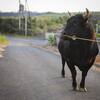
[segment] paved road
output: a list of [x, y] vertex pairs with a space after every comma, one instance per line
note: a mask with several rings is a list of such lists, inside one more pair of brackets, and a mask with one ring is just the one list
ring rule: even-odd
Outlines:
[[[16, 39], [11, 39], [11, 44], [7, 47], [3, 58], [0, 58], [0, 100], [100, 100], [100, 73], [95, 71], [89, 71], [88, 76], [86, 82], [87, 87], [89, 92], [85, 93], [72, 91], [71, 85], [71, 81], [70, 74], [68, 69], [66, 69], [66, 75], [65, 79], [61, 78], [60, 74], [61, 64], [60, 57], [49, 52], [47, 52], [37, 48], [29, 46], [27, 40], [26, 41], [22, 39], [18, 39], [14, 38]], [[78, 84], [79, 82], [80, 78], [78, 75]], [[77, 74], [80, 75], [80, 73]]]

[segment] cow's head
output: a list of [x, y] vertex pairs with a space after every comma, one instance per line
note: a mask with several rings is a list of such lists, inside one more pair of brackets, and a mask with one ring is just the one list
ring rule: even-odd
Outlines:
[[70, 34], [74, 35], [73, 34], [75, 35], [76, 34], [84, 34], [82, 33], [86, 34], [84, 33], [90, 33], [89, 30], [90, 32], [88, 25], [89, 27], [89, 25], [88, 21], [90, 17], [90, 13], [88, 9], [85, 10], [87, 11], [83, 14], [78, 14], [69, 18], [67, 21], [67, 25], [65, 26], [64, 33], [67, 34], [67, 33]]

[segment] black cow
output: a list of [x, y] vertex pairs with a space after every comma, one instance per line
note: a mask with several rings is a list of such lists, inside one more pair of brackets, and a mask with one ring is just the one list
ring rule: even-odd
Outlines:
[[[86, 13], [84, 14], [78, 14], [69, 18], [60, 38], [60, 41], [58, 45], [58, 48], [61, 55], [62, 61], [62, 72], [61, 70], [62, 77], [65, 77], [65, 69], [64, 71], [65, 62], [66, 62], [71, 72], [72, 76], [72, 81], [73, 79], [72, 85], [74, 90], [77, 90], [77, 86], [76, 77], [77, 73], [75, 67], [75, 65], [79, 67], [78, 68], [82, 71], [82, 78], [80, 84], [79, 90], [84, 92], [88, 90], [85, 87], [85, 80], [88, 70], [90, 69], [94, 62], [99, 50], [98, 51], [98, 47], [96, 41], [96, 35], [94, 31], [93, 26], [90, 22], [90, 14], [88, 9], [86, 9]], [[76, 39], [78, 38], [74, 39], [70, 38], [69, 36], [74, 36], [75, 38], [75, 36], [79, 38], [82, 38], [80, 39]], [[83, 39], [89, 39], [94, 41], [85, 40]]]

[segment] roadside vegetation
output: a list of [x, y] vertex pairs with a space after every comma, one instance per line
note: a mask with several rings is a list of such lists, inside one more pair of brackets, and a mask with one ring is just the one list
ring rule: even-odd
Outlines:
[[6, 36], [2, 35], [0, 35], [0, 45], [8, 45], [9, 43], [8, 38], [7, 40]]
[[[35, 16], [30, 18], [29, 16], [28, 21], [28, 35], [36, 36], [37, 35], [42, 35], [46, 32], [56, 32], [61, 29], [66, 22], [67, 18], [67, 16], [60, 16], [56, 15], [58, 16], [53, 15], [55, 16], [51, 15], [53, 16], [49, 15], [51, 16], [47, 15], [49, 16], [43, 15], [45, 16], [41, 15], [43, 16]], [[9, 33], [13, 35], [14, 34], [18, 34], [22, 35], [24, 34], [25, 20], [23, 17], [21, 20], [21, 28], [19, 32], [19, 28], [18, 24], [19, 25], [18, 23], [19, 21], [17, 17], [13, 18], [15, 17], [0, 17], [0, 32], [3, 33], [9, 34]]]
[[49, 45], [52, 46], [56, 46], [57, 45], [56, 40], [56, 39], [55, 35], [49, 35], [48, 40]]
[[[45, 36], [43, 35], [47, 32], [55, 32], [53, 33], [60, 31], [58, 30], [62, 30], [62, 29], [66, 23], [68, 18], [69, 18], [68, 13], [55, 13], [50, 12], [36, 16], [28, 17], [28, 35], [35, 36], [40, 35]], [[0, 16], [0, 32], [2, 33], [14, 35], [14, 34], [23, 35], [24, 35], [25, 19], [23, 16], [21, 19], [21, 28], [19, 31], [19, 20], [17, 16], [15, 17], [11, 16], [13, 17], [9, 16], [11, 17], [7, 16], [9, 17], [5, 16], [7, 17], [2, 16], [1, 18]], [[93, 24], [96, 30], [96, 25], [97, 23], [100, 27], [100, 12], [94, 12], [92, 17], [93, 23]], [[99, 32], [100, 34], [100, 30], [99, 28]], [[99, 37], [99, 35], [96, 36]]]
[[100, 38], [100, 33], [96, 34], [96, 37], [99, 38]]

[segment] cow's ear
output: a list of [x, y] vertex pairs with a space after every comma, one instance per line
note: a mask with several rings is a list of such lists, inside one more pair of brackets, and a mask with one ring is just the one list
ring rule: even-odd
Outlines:
[[91, 14], [87, 8], [86, 7], [86, 11], [83, 15], [84, 20], [87, 21], [88, 19], [91, 15]]
[[68, 14], [70, 18], [72, 15], [68, 10]]

